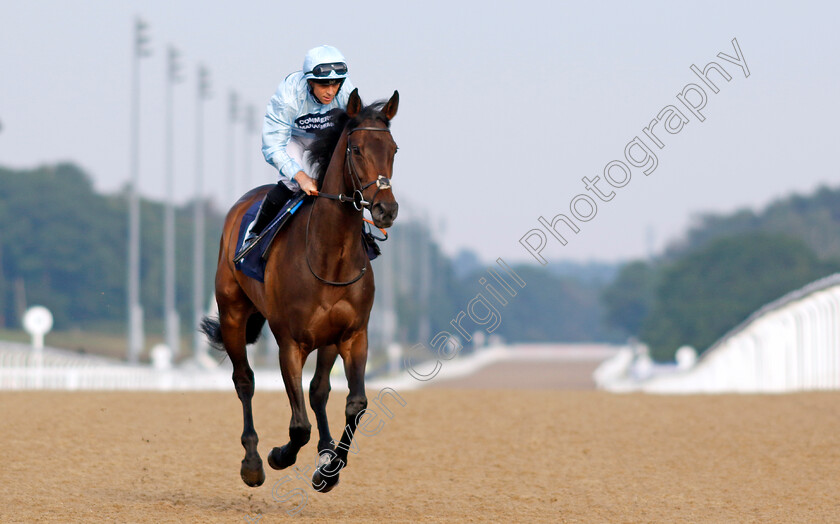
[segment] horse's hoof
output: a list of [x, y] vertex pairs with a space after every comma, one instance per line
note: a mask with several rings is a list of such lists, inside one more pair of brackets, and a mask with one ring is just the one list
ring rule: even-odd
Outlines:
[[259, 456], [254, 457], [247, 457], [242, 460], [240, 475], [245, 484], [251, 487], [256, 487], [263, 484], [265, 480], [265, 474], [262, 462]]
[[[319, 455], [318, 465], [312, 478], [312, 485], [314, 490], [323, 493], [331, 491], [339, 482], [339, 473], [345, 464], [339, 457], [334, 457], [334, 453], [327, 452]], [[336, 465], [331, 467], [333, 460], [337, 461]]]
[[296, 462], [296, 452], [294, 455], [288, 451], [288, 444], [281, 447], [274, 447], [268, 455], [267, 459], [268, 463], [273, 469], [280, 470], [284, 469], [292, 465]]
[[312, 486], [314, 490], [322, 493], [326, 493], [332, 490], [339, 482], [339, 474], [337, 473], [331, 476], [321, 473], [321, 468], [318, 468], [313, 475], [312, 480]]

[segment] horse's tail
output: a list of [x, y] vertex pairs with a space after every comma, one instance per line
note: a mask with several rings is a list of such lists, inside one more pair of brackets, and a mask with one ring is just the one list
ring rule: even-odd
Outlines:
[[260, 313], [254, 313], [249, 318], [246, 325], [246, 344], [254, 344], [259, 338], [266, 320]]
[[215, 349], [222, 351], [224, 351], [220, 322], [218, 317], [204, 316], [200, 323], [199, 330], [206, 335], [211, 346]]
[[[204, 316], [200, 323], [200, 331], [206, 335], [212, 347], [220, 351], [225, 351], [223, 343], [221, 325], [218, 317]], [[246, 326], [246, 344], [253, 344], [258, 340], [265, 322], [265, 317], [258, 313], [254, 313], [248, 319]]]

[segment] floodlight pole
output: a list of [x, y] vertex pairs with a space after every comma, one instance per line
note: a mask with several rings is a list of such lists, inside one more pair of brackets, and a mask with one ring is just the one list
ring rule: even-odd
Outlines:
[[238, 197], [235, 173], [235, 126], [239, 117], [239, 100], [236, 92], [230, 90], [228, 101], [228, 143], [227, 166], [227, 195], [235, 201]]
[[[254, 133], [254, 124], [256, 113], [254, 105], [248, 105], [244, 110], [243, 120], [244, 126], [243, 151], [244, 171], [241, 178], [246, 181], [246, 184], [256, 188], [257, 184], [251, 178], [251, 154], [255, 152], [251, 150], [252, 143], [250, 139]], [[251, 189], [246, 187], [246, 190]]]
[[179, 319], [175, 304], [176, 297], [175, 280], [175, 222], [174, 199], [174, 167], [173, 163], [174, 149], [173, 102], [173, 86], [182, 81], [179, 61], [180, 53], [170, 45], [168, 49], [166, 94], [166, 130], [165, 134], [166, 146], [166, 182], [164, 240], [164, 310], [165, 342], [172, 352], [173, 356], [179, 356]]
[[210, 97], [209, 72], [200, 64], [198, 70], [196, 108], [196, 130], [195, 189], [196, 193], [194, 209], [193, 282], [193, 315], [194, 337], [193, 350], [195, 358], [199, 358], [200, 354], [206, 347], [202, 333], [197, 328], [203, 315], [204, 305], [204, 291], [205, 265], [204, 247], [205, 225], [203, 188], [204, 184], [203, 161], [203, 102]]
[[140, 301], [140, 211], [138, 191], [139, 183], [139, 67], [141, 59], [151, 54], [147, 47], [148, 39], [145, 33], [149, 26], [137, 16], [134, 26], [134, 43], [132, 55], [132, 77], [130, 131], [130, 180], [128, 186], [129, 222], [127, 302], [128, 327], [127, 334], [127, 360], [133, 364], [137, 363], [144, 344], [143, 321], [143, 310]]

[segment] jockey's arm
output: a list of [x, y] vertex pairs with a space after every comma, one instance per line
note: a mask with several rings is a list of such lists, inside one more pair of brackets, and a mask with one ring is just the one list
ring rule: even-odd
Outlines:
[[291, 180], [296, 179], [297, 173], [302, 171], [302, 166], [288, 154], [286, 149], [292, 136], [292, 124], [295, 109], [283, 100], [280, 92], [281, 88], [278, 88], [278, 92], [272, 96], [265, 115], [262, 134], [262, 152], [266, 161], [278, 169], [281, 176]]
[[307, 195], [311, 195], [317, 191], [317, 185], [314, 179], [308, 176], [304, 171], [301, 170], [297, 172], [294, 178], [301, 188]]

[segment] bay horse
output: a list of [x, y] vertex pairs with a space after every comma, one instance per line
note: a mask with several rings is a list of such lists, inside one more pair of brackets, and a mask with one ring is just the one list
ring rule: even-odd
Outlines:
[[[337, 484], [339, 471], [347, 464], [347, 455], [357, 424], [367, 406], [364, 378], [368, 346], [367, 326], [374, 297], [374, 279], [369, 259], [362, 243], [363, 208], [368, 206], [375, 226], [388, 229], [397, 217], [398, 205], [390, 187], [396, 145], [388, 128], [398, 109], [399, 96], [397, 90], [389, 100], [364, 107], [356, 89], [351, 94], [345, 111], [337, 115], [333, 130], [315, 141], [310, 148], [310, 157], [317, 166], [319, 198], [308, 198], [285, 228], [279, 231], [268, 253], [263, 283], [246, 276], [236, 268], [233, 259], [238, 247], [238, 234], [243, 216], [254, 201], [261, 199], [271, 186], [257, 188], [244, 195], [227, 214], [222, 235], [215, 281], [215, 294], [219, 312], [218, 319], [205, 317], [200, 328], [217, 348], [225, 350], [233, 366], [232, 379], [243, 409], [244, 427], [240, 442], [246, 450], [239, 475], [251, 488], [263, 484], [265, 476], [252, 414], [254, 375], [247, 358], [246, 344], [255, 342], [266, 320], [279, 347], [279, 362], [292, 413], [289, 428], [289, 443], [272, 449], [266, 458], [273, 469], [284, 469], [294, 464], [299, 450], [309, 441], [311, 432], [302, 386], [302, 368], [308, 355], [317, 349], [317, 367], [309, 388], [309, 400], [316, 417], [319, 434], [318, 465], [312, 478], [313, 488], [326, 493]], [[344, 431], [338, 444], [334, 447], [327, 420], [326, 406], [330, 390], [329, 374], [339, 354], [342, 358], [349, 389], [346, 402]]]

